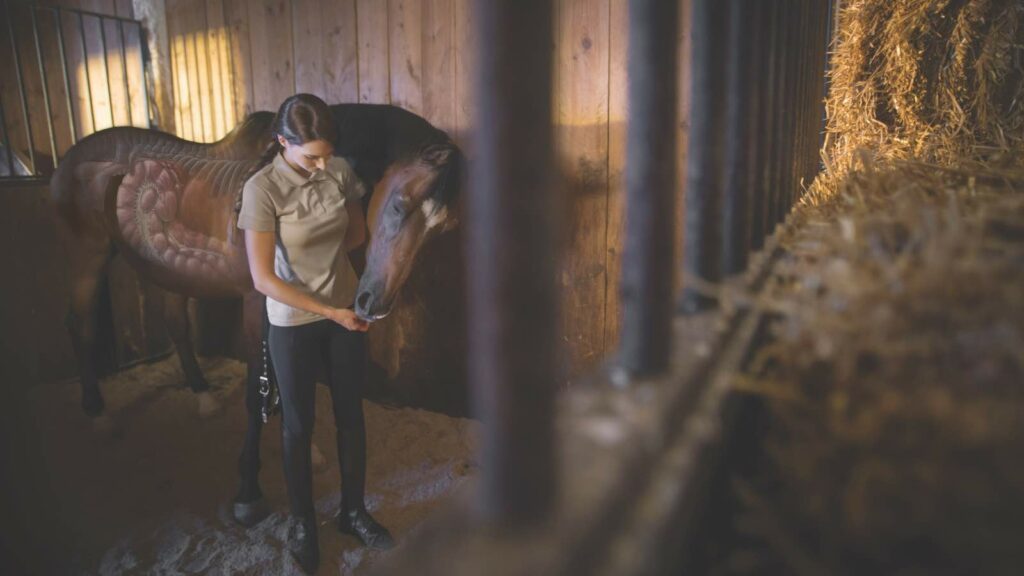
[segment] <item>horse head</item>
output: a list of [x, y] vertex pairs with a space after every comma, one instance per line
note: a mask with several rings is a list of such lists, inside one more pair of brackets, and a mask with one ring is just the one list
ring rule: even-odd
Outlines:
[[455, 226], [457, 222], [454, 205], [460, 184], [462, 161], [461, 152], [453, 143], [447, 142], [429, 146], [410, 159], [392, 164], [375, 187], [367, 212], [368, 228], [370, 235], [365, 268], [356, 293], [355, 310], [358, 316], [368, 321], [380, 320], [390, 313], [399, 290], [408, 278], [420, 249], [434, 236]]

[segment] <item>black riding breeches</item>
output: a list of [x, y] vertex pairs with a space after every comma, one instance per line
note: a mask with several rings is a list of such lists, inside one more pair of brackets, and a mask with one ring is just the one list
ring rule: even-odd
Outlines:
[[331, 394], [337, 438], [337, 446], [342, 485], [342, 512], [363, 507], [366, 461], [366, 444], [362, 397], [367, 368], [367, 341], [365, 333], [350, 331], [329, 319], [292, 327], [270, 326], [268, 341], [281, 399], [284, 468], [291, 513], [300, 518], [315, 519], [312, 490], [311, 441], [315, 417], [315, 378], [324, 373]]

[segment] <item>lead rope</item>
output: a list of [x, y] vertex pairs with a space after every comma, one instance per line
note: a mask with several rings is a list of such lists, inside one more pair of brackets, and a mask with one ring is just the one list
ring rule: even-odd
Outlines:
[[259, 392], [261, 396], [261, 415], [263, 423], [267, 423], [270, 416], [276, 412], [280, 401], [279, 391], [272, 384], [269, 376], [268, 361], [268, 346], [266, 338], [262, 339], [262, 372], [259, 378]]

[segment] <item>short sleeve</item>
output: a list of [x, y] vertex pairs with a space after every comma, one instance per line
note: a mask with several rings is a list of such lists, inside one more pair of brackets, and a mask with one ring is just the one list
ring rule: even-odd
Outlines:
[[335, 156], [331, 158], [329, 171], [334, 180], [338, 183], [339, 188], [347, 200], [357, 200], [362, 198], [366, 193], [366, 188], [362, 181], [355, 172], [351, 166], [344, 158]]
[[238, 218], [238, 228], [256, 231], [276, 231], [276, 211], [269, 193], [251, 178], [243, 187], [241, 207]]

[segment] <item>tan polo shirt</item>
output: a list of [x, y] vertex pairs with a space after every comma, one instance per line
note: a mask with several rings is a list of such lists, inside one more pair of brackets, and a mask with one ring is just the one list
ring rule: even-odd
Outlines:
[[[274, 269], [278, 277], [329, 305], [344, 308], [353, 304], [358, 281], [344, 248], [344, 239], [348, 226], [347, 202], [357, 202], [365, 193], [364, 187], [344, 158], [331, 157], [325, 169], [306, 178], [296, 172], [279, 153], [273, 161], [253, 175], [244, 185], [237, 227], [257, 231], [275, 231], [276, 237]], [[324, 319], [319, 315], [287, 305], [267, 297], [267, 310], [270, 323], [277, 326], [296, 326]]]

